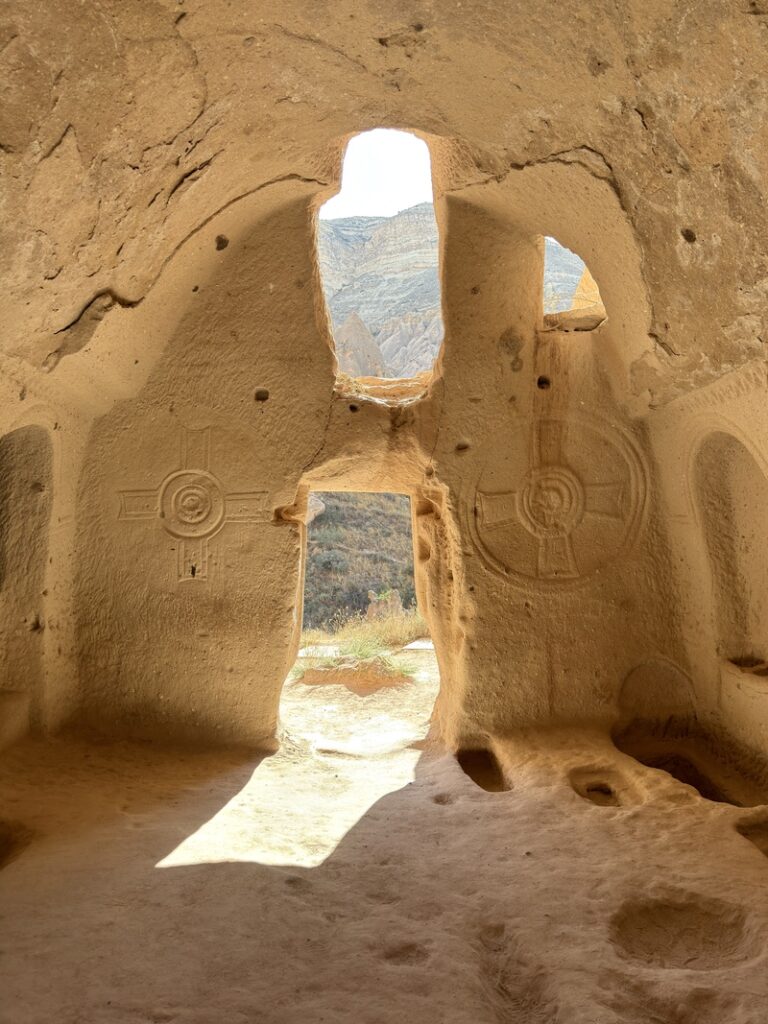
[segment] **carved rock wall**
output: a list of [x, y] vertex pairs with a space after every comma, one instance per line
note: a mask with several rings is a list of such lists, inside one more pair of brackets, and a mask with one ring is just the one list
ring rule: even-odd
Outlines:
[[[295, 652], [300, 615], [306, 493], [310, 487], [396, 490], [413, 496], [419, 596], [434, 634], [443, 680], [435, 730], [451, 745], [483, 745], [524, 726], [576, 720], [608, 726], [618, 716], [621, 685], [638, 667], [664, 663], [691, 680], [696, 718], [758, 755], [768, 744], [759, 675], [732, 681], [740, 657], [721, 638], [722, 599], [753, 602], [761, 592], [740, 549], [736, 596], [719, 596], [706, 484], [718, 460], [697, 455], [715, 431], [735, 438], [753, 460], [720, 484], [720, 506], [740, 509], [745, 546], [759, 544], [751, 495], [765, 486], [766, 161], [764, 48], [768, 17], [758, 5], [634, 3], [628, 5], [488, 3], [415, 10], [405, 3], [320, 5], [302, 0], [254, 5], [103, 2], [83, 9], [57, 3], [11, 4], [3, 18], [0, 56], [4, 311], [0, 345], [3, 433], [22, 425], [48, 430], [52, 452], [51, 514], [32, 545], [43, 637], [29, 662], [38, 722], [49, 730], [69, 721], [117, 733], [218, 742], [271, 743], [280, 686]], [[337, 380], [328, 323], [316, 270], [314, 211], [337, 187], [344, 142], [352, 133], [381, 125], [416, 130], [431, 146], [440, 233], [445, 342], [432, 379], [382, 391]], [[593, 332], [545, 330], [541, 307], [543, 235], [553, 236], [584, 258], [599, 287], [609, 320]], [[21, 570], [8, 585], [10, 615], [23, 615]], [[751, 636], [749, 653], [765, 657], [763, 637]]]

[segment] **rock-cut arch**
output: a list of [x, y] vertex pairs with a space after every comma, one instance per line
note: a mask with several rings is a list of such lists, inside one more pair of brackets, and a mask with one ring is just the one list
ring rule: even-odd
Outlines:
[[765, 586], [768, 575], [768, 546], [766, 535], [766, 517], [768, 513], [768, 480], [755, 458], [739, 440], [730, 434], [718, 431], [705, 438], [695, 457], [694, 472], [695, 491], [704, 536], [719, 654], [723, 657], [738, 662], [768, 658], [768, 597]]

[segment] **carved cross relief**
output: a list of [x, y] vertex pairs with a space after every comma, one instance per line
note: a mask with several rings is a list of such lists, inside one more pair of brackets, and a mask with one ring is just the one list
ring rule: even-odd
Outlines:
[[184, 428], [182, 436], [179, 468], [164, 478], [157, 488], [149, 490], [120, 490], [119, 520], [158, 520], [163, 529], [177, 540], [177, 580], [198, 580], [207, 578], [209, 556], [208, 543], [226, 524], [235, 522], [256, 523], [269, 521], [268, 491], [234, 492], [227, 493], [218, 479], [210, 470], [210, 428], [195, 430]]
[[635, 539], [642, 517], [645, 498], [645, 472], [639, 452], [618, 427], [585, 416], [563, 419], [554, 417], [532, 420], [512, 438], [507, 473], [509, 488], [486, 487], [482, 472], [477, 485], [471, 528], [480, 552], [494, 571], [545, 584], [578, 580], [619, 555]]

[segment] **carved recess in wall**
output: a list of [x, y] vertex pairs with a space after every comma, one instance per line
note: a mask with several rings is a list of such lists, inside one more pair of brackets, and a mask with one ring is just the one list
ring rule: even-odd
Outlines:
[[180, 466], [165, 477], [158, 487], [150, 490], [120, 490], [119, 520], [158, 520], [165, 531], [177, 540], [177, 574], [179, 580], [206, 579], [208, 571], [208, 541], [229, 522], [265, 522], [269, 520], [268, 492], [262, 491], [227, 493], [217, 478], [210, 470], [210, 428], [194, 430], [184, 428], [181, 441]]
[[632, 439], [618, 426], [588, 417], [546, 418], [515, 425], [494, 437], [487, 450], [495, 454], [485, 462], [475, 483], [474, 500], [470, 509], [469, 526], [478, 551], [489, 568], [502, 576], [528, 584], [560, 586], [578, 582], [627, 553], [642, 527], [646, 506], [647, 474], [641, 453]]

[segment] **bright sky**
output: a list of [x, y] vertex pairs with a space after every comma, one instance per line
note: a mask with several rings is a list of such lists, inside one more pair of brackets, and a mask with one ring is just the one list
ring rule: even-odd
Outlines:
[[423, 202], [433, 202], [429, 149], [423, 141], [408, 133], [391, 129], [376, 129], [351, 138], [344, 157], [340, 193], [321, 207], [319, 215], [322, 219], [328, 219], [353, 216], [391, 216], [403, 210]]

